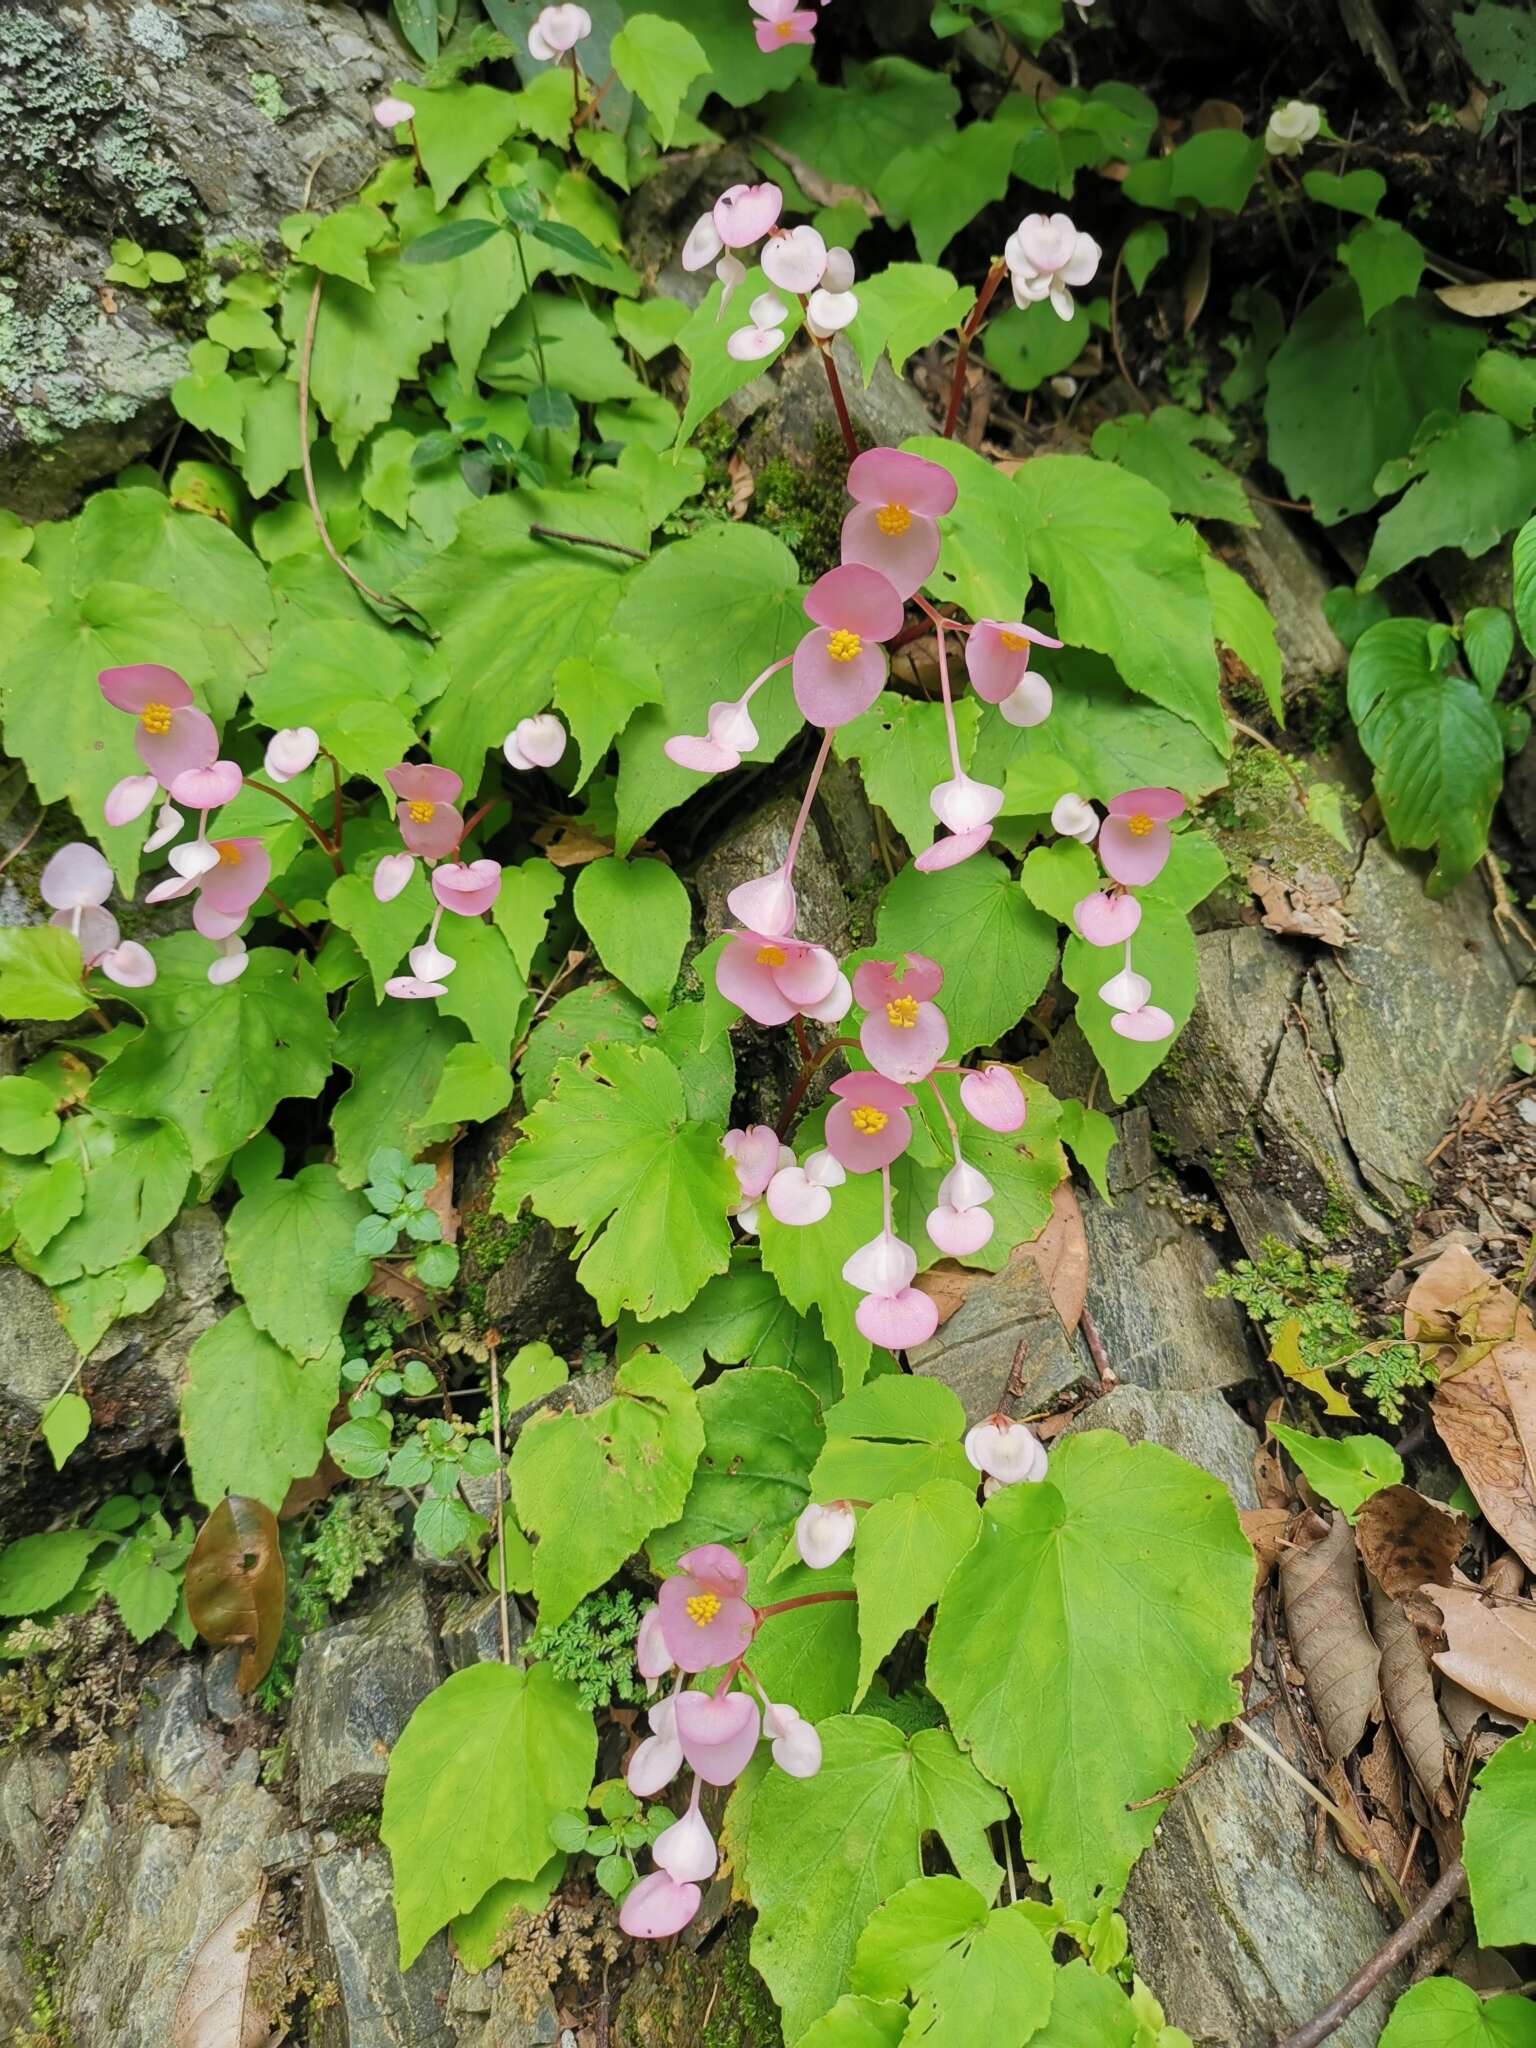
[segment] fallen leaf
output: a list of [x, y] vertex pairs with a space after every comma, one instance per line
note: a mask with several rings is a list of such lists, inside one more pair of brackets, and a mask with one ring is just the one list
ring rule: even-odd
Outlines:
[[1224, 130], [1241, 133], [1244, 127], [1244, 113], [1237, 104], [1228, 100], [1209, 98], [1200, 103], [1189, 120], [1191, 135]]
[[754, 472], [744, 457], [738, 453], [733, 453], [727, 462], [727, 473], [730, 485], [729, 504], [731, 519], [738, 521], [743, 519], [751, 503], [755, 488]]
[[933, 1300], [937, 1308], [940, 1328], [952, 1317], [963, 1303], [978, 1275], [953, 1261], [941, 1260], [916, 1278], [914, 1285]]
[[171, 2048], [262, 2048], [272, 2034], [272, 2022], [251, 1996], [251, 1978], [262, 1946], [254, 1938], [265, 1891], [265, 1880], [221, 1921], [197, 1951], [177, 2002], [171, 2028]]
[[1413, 1775], [1427, 1799], [1445, 1815], [1453, 1806], [1446, 1794], [1446, 1756], [1430, 1669], [1414, 1625], [1398, 1603], [1376, 1582], [1370, 1579], [1371, 1623], [1380, 1651], [1380, 1683], [1383, 1705]]
[[1301, 1323], [1299, 1319], [1291, 1318], [1282, 1323], [1275, 1332], [1269, 1358], [1284, 1374], [1318, 1397], [1326, 1414], [1355, 1418], [1356, 1412], [1347, 1398], [1331, 1384], [1322, 1368], [1307, 1366], [1300, 1350]]
[[1379, 1694], [1379, 1652], [1367, 1626], [1359, 1592], [1354, 1534], [1344, 1517], [1337, 1513], [1325, 1535], [1308, 1546], [1293, 1546], [1282, 1555], [1279, 1566], [1285, 1613], [1292, 1650], [1305, 1678], [1306, 1689], [1330, 1755], [1337, 1762], [1357, 1748]]
[[394, 1301], [405, 1309], [411, 1324], [417, 1324], [425, 1320], [432, 1312], [433, 1296], [418, 1280], [401, 1268], [390, 1266], [381, 1260], [374, 1263], [372, 1275], [364, 1291], [369, 1298]]
[[818, 206], [828, 207], [837, 205], [844, 200], [853, 200], [862, 206], [872, 219], [883, 218], [883, 210], [872, 196], [861, 187], [831, 180], [819, 173], [805, 160], [784, 147], [765, 137], [763, 146], [789, 169], [797, 183]]
[[1344, 913], [1341, 887], [1326, 871], [1300, 866], [1290, 879], [1261, 862], [1254, 862], [1247, 871], [1248, 886], [1260, 900], [1264, 910], [1262, 925], [1278, 935], [1305, 937], [1339, 949], [1356, 942], [1359, 934]]
[[1256, 1568], [1256, 1591], [1261, 1591], [1279, 1562], [1291, 1516], [1286, 1508], [1260, 1507], [1255, 1509], [1239, 1509], [1238, 1518], [1244, 1534], [1254, 1551]]
[[444, 1243], [451, 1245], [457, 1242], [460, 1218], [454, 1199], [454, 1141], [448, 1142], [428, 1148], [422, 1156], [424, 1162], [434, 1167], [436, 1175], [433, 1185], [424, 1195], [425, 1206], [437, 1215], [442, 1228]]
[[597, 838], [583, 828], [568, 820], [552, 820], [536, 829], [533, 837], [551, 863], [562, 869], [585, 864], [613, 854], [613, 843]]
[[1188, 335], [1195, 325], [1204, 307], [1211, 283], [1214, 228], [1211, 216], [1201, 213], [1193, 224], [1193, 247], [1183, 280], [1183, 334]]
[[1482, 1701], [1523, 1721], [1536, 1718], [1536, 1603], [1485, 1602], [1476, 1590], [1430, 1586], [1425, 1589], [1443, 1614], [1447, 1647], [1432, 1658], [1437, 1669]]
[[[345, 1476], [327, 1451], [312, 1476], [292, 1481], [278, 1512], [279, 1522], [293, 1521], [345, 1482]], [[332, 1416], [328, 1426], [334, 1429], [347, 1419], [347, 1405], [342, 1401]]]
[[1081, 1208], [1071, 1182], [1063, 1180], [1053, 1190], [1051, 1218], [1036, 1237], [1018, 1246], [1016, 1256], [1029, 1257], [1039, 1268], [1063, 1327], [1069, 1336], [1077, 1327], [1085, 1307], [1089, 1268], [1089, 1256]]
[[1487, 319], [1514, 313], [1536, 299], [1536, 280], [1525, 279], [1454, 285], [1437, 288], [1435, 296], [1451, 310], [1474, 318]]
[[286, 1590], [286, 1576], [276, 1518], [262, 1501], [230, 1495], [213, 1510], [198, 1535], [185, 1570], [185, 1593], [188, 1615], [200, 1635], [212, 1644], [244, 1646], [236, 1678], [239, 1691], [248, 1692], [265, 1675], [275, 1654], [282, 1629]]
[[1450, 1585], [1453, 1569], [1467, 1538], [1467, 1517], [1452, 1512], [1405, 1485], [1386, 1487], [1366, 1502], [1357, 1515], [1354, 1532], [1365, 1567], [1388, 1595], [1396, 1597], [1428, 1583]]

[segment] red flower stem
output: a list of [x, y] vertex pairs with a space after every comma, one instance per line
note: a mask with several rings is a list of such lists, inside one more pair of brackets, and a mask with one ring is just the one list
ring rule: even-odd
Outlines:
[[959, 754], [957, 732], [949, 674], [945, 632], [948, 621], [918, 598], [919, 607], [931, 618], [936, 630], [937, 652], [942, 701], [953, 773], [958, 781], [964, 774]]
[[847, 453], [851, 461], [861, 453], [853, 427], [832, 353], [832, 343], [815, 341], [822, 359], [830, 393]]
[[852, 1601], [857, 1597], [852, 1590], [819, 1592], [807, 1594], [755, 1609], [758, 1623], [779, 1614], [811, 1605], [835, 1601]]
[[494, 797], [477, 808], [465, 822], [456, 850], [460, 851], [475, 828], [496, 805], [508, 799], [501, 797]]
[[333, 809], [332, 838], [337, 854], [341, 851], [344, 828], [344, 811], [342, 785], [342, 777], [338, 760], [329, 750], [322, 749], [331, 765], [333, 784]]
[[313, 929], [305, 924], [287, 904], [271, 889], [267, 888], [263, 892], [272, 902], [279, 917], [286, 920], [311, 943], [316, 943], [316, 935]]
[[308, 812], [280, 790], [248, 776], [242, 776], [243, 785], [273, 797], [297, 815], [310, 831], [331, 862], [338, 877], [344, 871], [338, 848], [333, 846]]
[[792, 1020], [793, 1031], [797, 1048], [803, 1065], [813, 1058], [813, 1050], [808, 1039], [802, 1017], [797, 1014]]
[[800, 810], [791, 833], [783, 868], [786, 881], [791, 881], [795, 862], [812, 803], [831, 751], [832, 733], [827, 729], [812, 768]]
[[840, 1036], [829, 1040], [814, 1052], [797, 1077], [776, 1126], [777, 1134], [782, 1141], [816, 1071], [835, 1051], [858, 1044], [855, 1038]]
[[970, 347], [994, 296], [1006, 272], [1006, 264], [1003, 259], [997, 259], [990, 269], [976, 302], [961, 329], [950, 394], [942, 433], [945, 439], [953, 437], [958, 417]]

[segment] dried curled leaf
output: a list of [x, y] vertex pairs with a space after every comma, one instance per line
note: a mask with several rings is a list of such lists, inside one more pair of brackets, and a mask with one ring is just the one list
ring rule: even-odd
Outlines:
[[213, 1511], [199, 1533], [186, 1567], [185, 1590], [189, 1617], [200, 1635], [211, 1644], [244, 1646], [236, 1680], [240, 1691], [249, 1692], [269, 1670], [281, 1634], [286, 1594], [286, 1577], [276, 1517], [261, 1501], [231, 1494]]
[[251, 1979], [261, 1948], [255, 1937], [265, 1890], [264, 1881], [220, 1922], [195, 1955], [174, 2012], [169, 2048], [263, 2048], [272, 2036], [272, 2022], [251, 1993]]
[[1370, 1575], [1394, 1599], [1425, 1584], [1449, 1585], [1467, 1535], [1467, 1518], [1449, 1510], [1405, 1485], [1386, 1487], [1367, 1501], [1356, 1516], [1355, 1533], [1360, 1555]]
[[1444, 1814], [1452, 1810], [1446, 1787], [1446, 1755], [1430, 1669], [1412, 1620], [1374, 1578], [1369, 1582], [1372, 1628], [1380, 1650], [1380, 1687], [1385, 1710], [1415, 1779], [1427, 1798]]
[[1478, 1698], [1522, 1720], [1536, 1718], [1536, 1602], [1486, 1602], [1476, 1589], [1432, 1587], [1425, 1589], [1443, 1614], [1447, 1648], [1432, 1658], [1437, 1669]]
[[1280, 1557], [1280, 1575], [1291, 1646], [1305, 1677], [1307, 1692], [1330, 1754], [1337, 1762], [1357, 1748], [1379, 1693], [1379, 1653], [1366, 1622], [1359, 1591], [1354, 1535], [1343, 1515], [1335, 1515], [1327, 1533], [1307, 1547], [1294, 1547]]

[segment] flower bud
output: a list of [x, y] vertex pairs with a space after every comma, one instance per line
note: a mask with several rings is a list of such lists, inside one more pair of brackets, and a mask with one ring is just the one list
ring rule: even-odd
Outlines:
[[803, 1510], [796, 1522], [795, 1533], [797, 1548], [804, 1563], [813, 1569], [826, 1569], [843, 1555], [854, 1541], [856, 1530], [856, 1518], [852, 1509], [845, 1501], [823, 1505], [812, 1503]]
[[269, 779], [280, 784], [288, 782], [313, 764], [319, 751], [319, 739], [314, 729], [306, 727], [282, 729], [273, 734], [264, 751], [264, 768]]

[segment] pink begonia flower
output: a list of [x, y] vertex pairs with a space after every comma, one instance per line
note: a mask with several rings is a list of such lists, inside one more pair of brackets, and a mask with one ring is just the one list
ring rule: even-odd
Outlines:
[[1058, 650], [1064, 643], [1022, 623], [1002, 623], [984, 618], [976, 623], [966, 640], [965, 657], [968, 676], [978, 696], [988, 703], [1001, 704], [1019, 685], [1029, 668], [1031, 648], [1036, 645]]
[[387, 995], [398, 1000], [426, 1000], [435, 999], [447, 993], [446, 984], [422, 981], [412, 975], [396, 975], [385, 981], [384, 990]]
[[[707, 721], [707, 736], [677, 735], [665, 741], [663, 752], [677, 764], [700, 773], [715, 773], [736, 768], [744, 755], [759, 744], [759, 734], [743, 699], [718, 701], [710, 705]], [[737, 912], [744, 922], [754, 922], [746, 913]], [[792, 929], [792, 917], [785, 930]]]
[[900, 996], [908, 996], [921, 1003], [929, 1001], [941, 991], [944, 978], [942, 966], [927, 956], [907, 951], [899, 961], [867, 960], [856, 969], [853, 982], [855, 998], [861, 1008], [872, 1009]]
[[827, 251], [826, 266], [822, 281], [823, 289], [835, 295], [840, 295], [848, 291], [855, 281], [856, 273], [854, 258], [849, 250], [841, 246], [834, 246]]
[[746, 362], [763, 360], [782, 346], [787, 338], [782, 323], [788, 313], [783, 303], [771, 294], [763, 294], [754, 300], [750, 309], [751, 324], [732, 333], [727, 341], [727, 352], [733, 359]]
[[69, 931], [77, 938], [84, 964], [88, 968], [119, 944], [120, 928], [112, 913], [97, 905], [85, 904], [55, 911], [49, 920], [51, 926]]
[[413, 975], [422, 982], [443, 982], [456, 970], [457, 960], [440, 949], [430, 937], [411, 949], [408, 958]]
[[831, 1188], [842, 1185], [846, 1179], [846, 1170], [827, 1149], [822, 1148], [809, 1155], [803, 1166], [785, 1164], [771, 1179], [765, 1197], [770, 1213], [783, 1225], [802, 1226], [822, 1221], [831, 1210]]
[[167, 800], [160, 808], [153, 831], [145, 841], [142, 850], [146, 853], [157, 851], [174, 840], [184, 821], [183, 815]]
[[1085, 843], [1091, 843], [1100, 829], [1099, 814], [1092, 804], [1075, 793], [1067, 793], [1056, 800], [1051, 812], [1052, 829], [1064, 837], [1071, 837]]
[[681, 264], [686, 271], [693, 272], [705, 267], [719, 258], [724, 245], [711, 213], [705, 212], [694, 225], [684, 242], [680, 257]]
[[503, 741], [503, 754], [509, 765], [520, 772], [553, 767], [563, 758], [567, 743], [567, 730], [556, 715], [548, 712], [521, 719]]
[[152, 985], [158, 976], [156, 963], [145, 947], [137, 942], [126, 941], [104, 952], [94, 962], [95, 969], [119, 986], [137, 988]]
[[1071, 287], [1085, 286], [1094, 277], [1102, 253], [1094, 238], [1076, 229], [1069, 216], [1061, 212], [1048, 216], [1036, 213], [1026, 217], [1008, 239], [1004, 252], [1016, 304], [1022, 309], [1047, 297], [1058, 316], [1068, 321], [1075, 311]]
[[794, 0], [749, 0], [753, 11], [761, 17], [754, 25], [757, 46], [762, 53], [770, 54], [791, 44], [813, 44], [817, 15], [815, 11], [795, 9]]
[[914, 1248], [897, 1237], [888, 1225], [878, 1235], [860, 1247], [843, 1263], [842, 1278], [862, 1293], [895, 1295], [910, 1285], [916, 1274], [917, 1258]]
[[243, 779], [239, 765], [232, 761], [217, 759], [204, 766], [185, 770], [173, 778], [168, 790], [174, 802], [192, 811], [207, 812], [229, 803], [239, 793]]
[[1109, 813], [1100, 831], [1097, 849], [1101, 863], [1114, 880], [1128, 886], [1141, 886], [1153, 882], [1166, 864], [1172, 849], [1172, 836], [1166, 821], [1180, 816], [1186, 806], [1180, 793], [1162, 786], [1130, 790], [1110, 800]]
[[979, 781], [964, 772], [935, 786], [930, 793], [930, 808], [941, 823], [955, 836], [964, 836], [989, 825], [1001, 810], [1004, 802], [1004, 790]]
[[1135, 1010], [1116, 1012], [1110, 1018], [1111, 1027], [1119, 1035], [1129, 1040], [1152, 1043], [1171, 1036], [1175, 1028], [1174, 1020], [1168, 1011], [1149, 1003]]
[[747, 1570], [726, 1546], [710, 1544], [696, 1547], [679, 1559], [680, 1574], [663, 1582], [658, 1598], [665, 1642], [674, 1663], [684, 1672], [692, 1673], [731, 1663], [746, 1651], [757, 1625], [754, 1611], [744, 1598]]
[[777, 1133], [770, 1125], [757, 1125], [728, 1130], [720, 1141], [722, 1149], [733, 1165], [743, 1198], [753, 1202], [764, 1193], [779, 1168], [781, 1146]]
[[455, 851], [463, 832], [463, 819], [455, 805], [462, 789], [462, 779], [454, 772], [428, 764], [403, 764], [387, 771], [386, 778], [397, 798], [396, 820], [404, 845], [411, 853], [430, 860], [443, 860]]
[[744, 1692], [729, 1692], [718, 1696], [692, 1689], [679, 1693], [676, 1703], [676, 1729], [686, 1762], [705, 1783], [718, 1787], [733, 1783], [751, 1759], [760, 1736], [761, 1718], [757, 1702]]
[[121, 778], [108, 793], [103, 808], [105, 822], [110, 826], [119, 827], [134, 821], [148, 809], [160, 787], [155, 776], [146, 774]]
[[133, 742], [140, 758], [164, 788], [184, 771], [205, 766], [217, 756], [217, 732], [210, 717], [195, 705], [189, 687], [177, 672], [158, 664], [137, 664], [102, 670], [97, 680], [104, 696], [114, 707], [133, 714], [137, 721]]
[[592, 33], [591, 17], [585, 8], [574, 4], [559, 4], [544, 7], [528, 33], [528, 50], [532, 56], [543, 62], [556, 61]]
[[238, 979], [245, 971], [249, 963], [249, 955], [243, 940], [232, 934], [219, 939], [216, 950], [217, 956], [206, 970], [206, 980], [215, 985], [226, 985]]
[[942, 835], [914, 858], [913, 865], [921, 873], [937, 872], [959, 865], [985, 849], [991, 838], [990, 828], [984, 826], [969, 831]]
[[657, 1701], [650, 1709], [648, 1717], [651, 1734], [639, 1744], [626, 1765], [625, 1776], [629, 1788], [638, 1798], [649, 1799], [671, 1782], [683, 1765], [683, 1756], [675, 1725], [676, 1694]]
[[824, 340], [847, 327], [857, 315], [859, 302], [853, 291], [831, 292], [823, 286], [811, 294], [806, 309], [806, 327], [813, 337]]
[[1005, 722], [1022, 729], [1029, 729], [1043, 723], [1050, 715], [1053, 704], [1052, 686], [1045, 678], [1032, 670], [1024, 676], [1012, 692], [1002, 700], [998, 708]]
[[805, 612], [816, 623], [797, 645], [793, 659], [794, 694], [802, 714], [812, 724], [830, 731], [857, 716], [872, 704], [886, 681], [887, 661], [882, 643], [900, 630], [904, 611], [903, 600], [884, 575], [861, 564], [845, 564], [822, 575], [811, 587], [804, 601]]
[[715, 265], [715, 275], [722, 288], [716, 314], [717, 325], [722, 318], [736, 292], [746, 279], [747, 271], [745, 264], [728, 251], [720, 257]]
[[798, 1014], [822, 1021], [838, 1021], [851, 1004], [851, 989], [830, 950], [781, 935], [745, 930], [733, 933], [716, 966], [716, 982], [720, 994], [760, 1025], [782, 1025]]
[[215, 843], [204, 838], [173, 846], [168, 856], [168, 861], [173, 870], [185, 879], [194, 882], [218, 864], [219, 856]]
[[1100, 997], [1111, 1009], [1124, 1012], [1142, 1009], [1149, 1001], [1151, 994], [1151, 983], [1146, 977], [1134, 971], [1128, 963], [1120, 972], [1102, 985], [1098, 992]]
[[312, 765], [319, 753], [319, 738], [313, 727], [283, 728], [273, 734], [264, 751], [264, 771], [271, 781], [283, 784], [297, 777]]
[[678, 1883], [663, 1870], [655, 1870], [637, 1882], [626, 1893], [619, 1909], [619, 1923], [623, 1932], [635, 1939], [662, 1939], [678, 1933], [691, 1922], [699, 1910], [702, 1894], [698, 1884], [691, 1882]]
[[192, 922], [204, 936], [218, 940], [232, 936], [267, 886], [271, 872], [271, 857], [264, 843], [256, 837], [234, 837], [214, 842], [219, 862], [198, 879]]
[[434, 868], [431, 880], [432, 893], [444, 909], [461, 916], [476, 917], [489, 910], [498, 897], [502, 884], [502, 868], [499, 862], [487, 857], [468, 862], [447, 863]]
[[415, 868], [415, 857], [407, 852], [386, 855], [380, 859], [373, 873], [373, 893], [379, 902], [393, 901], [408, 885]]
[[795, 1541], [801, 1560], [812, 1569], [826, 1569], [844, 1554], [855, 1540], [856, 1518], [853, 1510], [844, 1500], [825, 1504], [809, 1503], [796, 1520]]
[[798, 1778], [811, 1778], [820, 1771], [822, 1760], [822, 1744], [816, 1728], [791, 1706], [784, 1704], [770, 1704], [763, 1713], [763, 1731], [770, 1739], [771, 1753], [776, 1764], [790, 1776]]
[[989, 1242], [995, 1228], [994, 1220], [983, 1204], [992, 1199], [993, 1189], [986, 1176], [957, 1157], [955, 1164], [939, 1185], [937, 1206], [926, 1218], [927, 1235], [946, 1256], [961, 1258], [975, 1254]]
[[1046, 1476], [1048, 1459], [1044, 1447], [1028, 1426], [999, 1411], [971, 1428], [964, 1439], [964, 1452], [972, 1466], [987, 1477], [1006, 1485], [1038, 1482]]
[[894, 1352], [916, 1348], [932, 1337], [938, 1325], [938, 1308], [932, 1297], [911, 1286], [892, 1296], [875, 1294], [866, 1295], [855, 1312], [856, 1327], [872, 1343]]
[[845, 1169], [859, 1174], [887, 1166], [905, 1150], [912, 1134], [908, 1109], [917, 1100], [909, 1089], [877, 1073], [848, 1075], [832, 1083], [832, 1092], [840, 1098], [827, 1115], [825, 1127], [826, 1144]]
[[98, 849], [86, 842], [72, 842], [58, 849], [43, 868], [38, 887], [43, 901], [55, 909], [68, 912], [84, 906], [101, 906], [113, 891], [113, 871]]
[[1133, 936], [1142, 919], [1141, 904], [1134, 898], [1117, 890], [1094, 892], [1074, 905], [1073, 919], [1079, 933], [1089, 943], [1096, 946], [1108, 946], [1121, 943]]
[[708, 1882], [718, 1866], [718, 1848], [699, 1810], [701, 1781], [696, 1778], [692, 1795], [684, 1814], [656, 1838], [651, 1851], [655, 1864], [678, 1884]]
[[1006, 1067], [994, 1063], [982, 1069], [969, 1071], [961, 1078], [960, 1091], [962, 1105], [973, 1118], [987, 1128], [1000, 1133], [1010, 1133], [1022, 1127], [1027, 1117], [1027, 1101], [1017, 1079]]
[[878, 1074], [898, 1083], [911, 1084], [926, 1078], [947, 1050], [949, 1035], [947, 1020], [927, 995], [942, 983], [942, 969], [924, 956], [909, 955], [910, 970], [902, 980], [891, 971], [891, 962], [865, 962], [855, 973], [855, 996], [867, 1013], [860, 1028], [860, 1047]]
[[[802, 224], [789, 231], [771, 235], [760, 254], [761, 267], [771, 283], [788, 292], [799, 295], [808, 294], [821, 283], [827, 264], [827, 247], [821, 234], [810, 224]], [[794, 0], [768, 0], [768, 4], [783, 9], [780, 18], [789, 18]], [[751, 0], [758, 12], [766, 12], [764, 0]]]
[[653, 1604], [642, 1614], [637, 1631], [635, 1656], [637, 1667], [642, 1677], [651, 1682], [658, 1680], [674, 1668], [670, 1652], [667, 1648], [659, 1607]]
[[402, 98], [387, 95], [372, 107], [372, 116], [381, 127], [392, 130], [414, 119], [416, 110], [412, 103]]
[[783, 196], [779, 187], [771, 182], [764, 182], [756, 185], [738, 184], [727, 189], [715, 203], [712, 212], [713, 222], [723, 247], [734, 250], [750, 246], [765, 236], [776, 223], [782, 208]]
[[775, 939], [792, 936], [797, 916], [797, 898], [785, 866], [739, 885], [727, 894], [727, 907], [745, 929]]
[[856, 502], [842, 523], [842, 561], [867, 566], [883, 575], [903, 600], [913, 595], [933, 571], [940, 551], [940, 534], [935, 520], [953, 510], [958, 488], [954, 477], [936, 462], [883, 446], [857, 455], [848, 472], [847, 489]]

